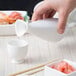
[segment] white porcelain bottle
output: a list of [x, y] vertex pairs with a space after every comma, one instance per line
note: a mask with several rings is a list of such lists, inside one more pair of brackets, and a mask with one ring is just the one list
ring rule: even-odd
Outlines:
[[19, 36], [19, 37], [24, 35], [27, 31], [41, 38], [46, 40], [55, 42], [61, 40], [64, 36], [65, 32], [66, 34], [68, 30], [70, 30], [71, 27], [75, 27], [76, 23], [74, 22], [72, 23], [71, 21], [70, 25], [69, 23], [66, 29], [64, 34], [58, 34], [57, 30], [57, 26], [58, 20], [57, 18], [52, 18], [54, 19], [48, 19], [36, 21], [27, 23], [21, 20], [17, 20], [15, 24], [15, 28], [17, 36]]

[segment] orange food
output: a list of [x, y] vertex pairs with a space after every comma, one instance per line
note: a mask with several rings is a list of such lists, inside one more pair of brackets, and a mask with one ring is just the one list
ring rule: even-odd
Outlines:
[[5, 19], [6, 15], [7, 17], [8, 15], [2, 12], [0, 12], [0, 19]]
[[62, 61], [58, 63], [51, 66], [51, 68], [55, 69], [66, 74], [68, 74], [74, 71], [76, 71], [76, 69], [72, 66], [66, 62], [64, 61]]
[[22, 15], [18, 12], [13, 12], [9, 15], [6, 14], [2, 12], [0, 12], [0, 22], [1, 26], [3, 24], [12, 24], [13, 23], [18, 19], [24, 20], [24, 16], [23, 18]]
[[9, 23], [13, 23], [18, 19], [24, 20], [24, 16], [23, 18], [19, 12], [12, 12], [7, 19], [9, 22]]
[[6, 19], [8, 16], [8, 15], [2, 12], [0, 12], [0, 23], [1, 25], [8, 24], [9, 24]]
[[8, 16], [11, 18], [16, 19], [14, 20], [19, 19], [25, 20], [24, 19], [19, 12], [13, 12]]
[[5, 25], [9, 23], [4, 19], [0, 19], [0, 25]]
[[14, 23], [16, 20], [13, 19], [8, 16], [7, 18], [6, 16], [6, 21], [10, 24]]

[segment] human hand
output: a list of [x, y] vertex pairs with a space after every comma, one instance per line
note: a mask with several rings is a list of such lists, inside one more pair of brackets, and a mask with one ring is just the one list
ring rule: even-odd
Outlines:
[[32, 21], [40, 20], [41, 19], [50, 18], [54, 16], [55, 12], [58, 12], [59, 16], [58, 24], [58, 28], [56, 29], [58, 29], [58, 33], [60, 33], [60, 34], [64, 33], [65, 28], [67, 21], [68, 17], [70, 13], [76, 6], [76, 0], [54, 0], [56, 1], [52, 0], [47, 0], [43, 1], [43, 3], [36, 9], [35, 9], [32, 17]]

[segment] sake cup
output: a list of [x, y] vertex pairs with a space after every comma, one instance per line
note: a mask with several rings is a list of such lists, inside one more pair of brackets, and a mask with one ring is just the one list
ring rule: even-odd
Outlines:
[[10, 58], [13, 63], [23, 63], [25, 60], [25, 56], [27, 55], [28, 47], [28, 42], [24, 40], [18, 39], [13, 40], [9, 41], [7, 45], [8, 53], [8, 54]]

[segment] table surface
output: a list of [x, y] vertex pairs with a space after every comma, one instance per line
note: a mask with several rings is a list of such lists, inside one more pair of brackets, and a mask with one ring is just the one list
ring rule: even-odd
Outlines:
[[[74, 61], [76, 61], [75, 57], [76, 59], [76, 31], [75, 31], [76, 29], [74, 28], [70, 30], [64, 37], [60, 42], [56, 43], [51, 42], [47, 41], [46, 41], [35, 36], [31, 34], [27, 34], [23, 37], [22, 38], [27, 41], [29, 42], [28, 51], [28, 53], [26, 57], [25, 58], [25, 63], [21, 64], [15, 64], [11, 63], [11, 61], [7, 53], [7, 44], [9, 40], [15, 39], [18, 37], [14, 36], [3, 36], [5, 37], [0, 36], [0, 76], [8, 76], [10, 74], [16, 73], [16, 72], [24, 70], [29, 67], [31, 67], [37, 64], [43, 63], [49, 60], [52, 60], [56, 58], [63, 58], [68, 59]], [[34, 75], [37, 76], [44, 76], [40, 73], [36, 74], [38, 75]]]

